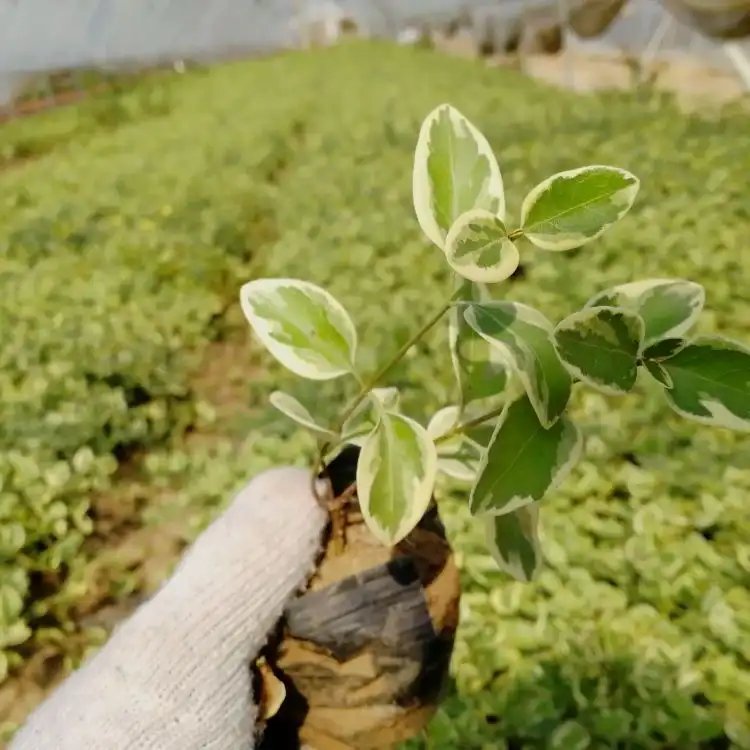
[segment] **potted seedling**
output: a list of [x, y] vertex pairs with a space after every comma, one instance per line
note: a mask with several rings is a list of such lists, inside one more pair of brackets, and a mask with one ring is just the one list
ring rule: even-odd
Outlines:
[[[487, 544], [499, 566], [520, 581], [531, 580], [542, 562], [537, 533], [543, 498], [566, 477], [582, 453], [581, 433], [566, 412], [574, 385], [616, 395], [631, 391], [641, 368], [658, 382], [670, 406], [687, 419], [750, 432], [750, 349], [719, 337], [686, 338], [704, 306], [704, 290], [698, 283], [679, 279], [648, 279], [606, 289], [556, 324], [528, 305], [490, 298], [486, 286], [506, 281], [519, 265], [519, 247], [562, 253], [591, 243], [627, 213], [638, 194], [639, 180], [624, 169], [596, 164], [555, 174], [534, 187], [525, 197], [517, 223], [507, 218], [501, 170], [485, 137], [457, 109], [442, 104], [426, 117], [417, 140], [413, 170], [413, 200], [419, 227], [444, 256], [456, 279], [452, 295], [389, 360], [371, 374], [358, 371], [356, 329], [346, 310], [327, 291], [303, 279], [259, 278], [241, 287], [241, 306], [256, 336], [282, 365], [301, 377], [317, 380], [356, 377], [360, 388], [334, 424], [322, 424], [292, 396], [277, 391], [269, 397], [275, 408], [319, 437], [315, 492], [331, 515], [326, 546], [307, 591], [293, 602], [264, 658], [285, 685], [285, 697], [266, 713], [268, 737], [283, 731], [316, 750], [387, 748], [420, 731], [434, 709], [447, 668], [458, 618], [459, 580], [432, 493], [439, 471], [465, 484], [469, 510], [486, 529]], [[402, 414], [397, 389], [388, 386], [388, 373], [430, 330], [447, 320], [451, 363], [457, 382], [457, 401], [432, 415]]]

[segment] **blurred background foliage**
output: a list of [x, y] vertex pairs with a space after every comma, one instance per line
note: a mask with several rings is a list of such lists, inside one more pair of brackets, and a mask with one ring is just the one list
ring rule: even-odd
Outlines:
[[[443, 260], [421, 235], [411, 207], [411, 161], [419, 124], [431, 107], [448, 100], [474, 121], [497, 150], [512, 213], [529, 187], [552, 172], [591, 163], [613, 163], [639, 175], [643, 189], [631, 214], [600, 241], [578, 252], [556, 255], [523, 248], [521, 269], [497, 293], [533, 305], [555, 320], [571, 312], [602, 287], [643, 277], [681, 276], [704, 283], [709, 299], [699, 329], [750, 341], [750, 291], [747, 109], [743, 103], [685, 114], [669, 97], [648, 91], [581, 96], [545, 87], [508, 70], [375, 42], [349, 42], [332, 49], [302, 52], [143, 81], [86, 101], [0, 126], [0, 538], [0, 716], [8, 733], [49, 684], [102, 640], [107, 628], [157, 585], [179, 553], [251, 474], [276, 463], [308, 463], [314, 447], [309, 438], [273, 414], [266, 397], [274, 387], [290, 391], [323, 418], [332, 416], [347, 393], [345, 383], [305, 384], [286, 374], [252, 343], [236, 303], [239, 284], [256, 276], [303, 277], [325, 286], [350, 310], [359, 328], [365, 366], [385, 358], [445, 297], [449, 282]], [[442, 485], [440, 504], [461, 564], [465, 592], [450, 694], [425, 737], [409, 744], [411, 750], [554, 748], [750, 748], [750, 443], [746, 435], [688, 424], [672, 414], [645, 379], [634, 394], [614, 399], [583, 390], [575, 394], [575, 416], [586, 432], [586, 456], [563, 487], [544, 502], [543, 524], [545, 567], [535, 584], [521, 585], [497, 571], [465, 506], [464, 489]], [[405, 412], [422, 420], [455, 398], [444, 331], [438, 331], [398, 367], [389, 383], [402, 388]]]

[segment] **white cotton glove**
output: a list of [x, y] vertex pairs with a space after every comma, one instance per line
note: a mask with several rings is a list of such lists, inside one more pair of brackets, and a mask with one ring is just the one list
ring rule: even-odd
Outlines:
[[311, 573], [326, 516], [313, 497], [309, 472], [293, 468], [279, 468], [260, 474], [243, 489], [228, 509], [196, 541], [166, 584], [113, 633], [105, 647], [68, 679], [31, 716], [10, 745], [10, 750], [248, 750], [252, 748], [256, 710], [251, 695], [250, 663], [266, 641], [285, 604]]

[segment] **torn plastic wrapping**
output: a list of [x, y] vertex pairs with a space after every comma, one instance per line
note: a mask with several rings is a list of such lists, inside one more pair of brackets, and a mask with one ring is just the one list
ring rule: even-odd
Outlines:
[[325, 553], [307, 592], [291, 602], [285, 611], [280, 638], [263, 654], [286, 687], [286, 697], [278, 711], [264, 723], [261, 747], [267, 750], [386, 750], [420, 732], [436, 708], [448, 670], [458, 618], [459, 576], [436, 509], [433, 505], [414, 531], [393, 550], [379, 544], [365, 527], [354, 498], [347, 510], [347, 547], [342, 554]]

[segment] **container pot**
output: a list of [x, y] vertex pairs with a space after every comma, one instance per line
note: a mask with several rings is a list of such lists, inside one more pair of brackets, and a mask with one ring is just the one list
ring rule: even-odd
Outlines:
[[[306, 590], [288, 605], [276, 634], [263, 653], [265, 679], [257, 679], [262, 708], [273, 702], [272, 716], [262, 723], [263, 738], [260, 747], [269, 750], [387, 750], [420, 732], [436, 709], [448, 670], [458, 620], [459, 576], [435, 503], [410, 535], [392, 549], [382, 545], [371, 535], [361, 518], [353, 485], [358, 448], [346, 448], [326, 469], [336, 516], [328, 528], [323, 552]], [[281, 688], [267, 677], [270, 670], [285, 687]]]

